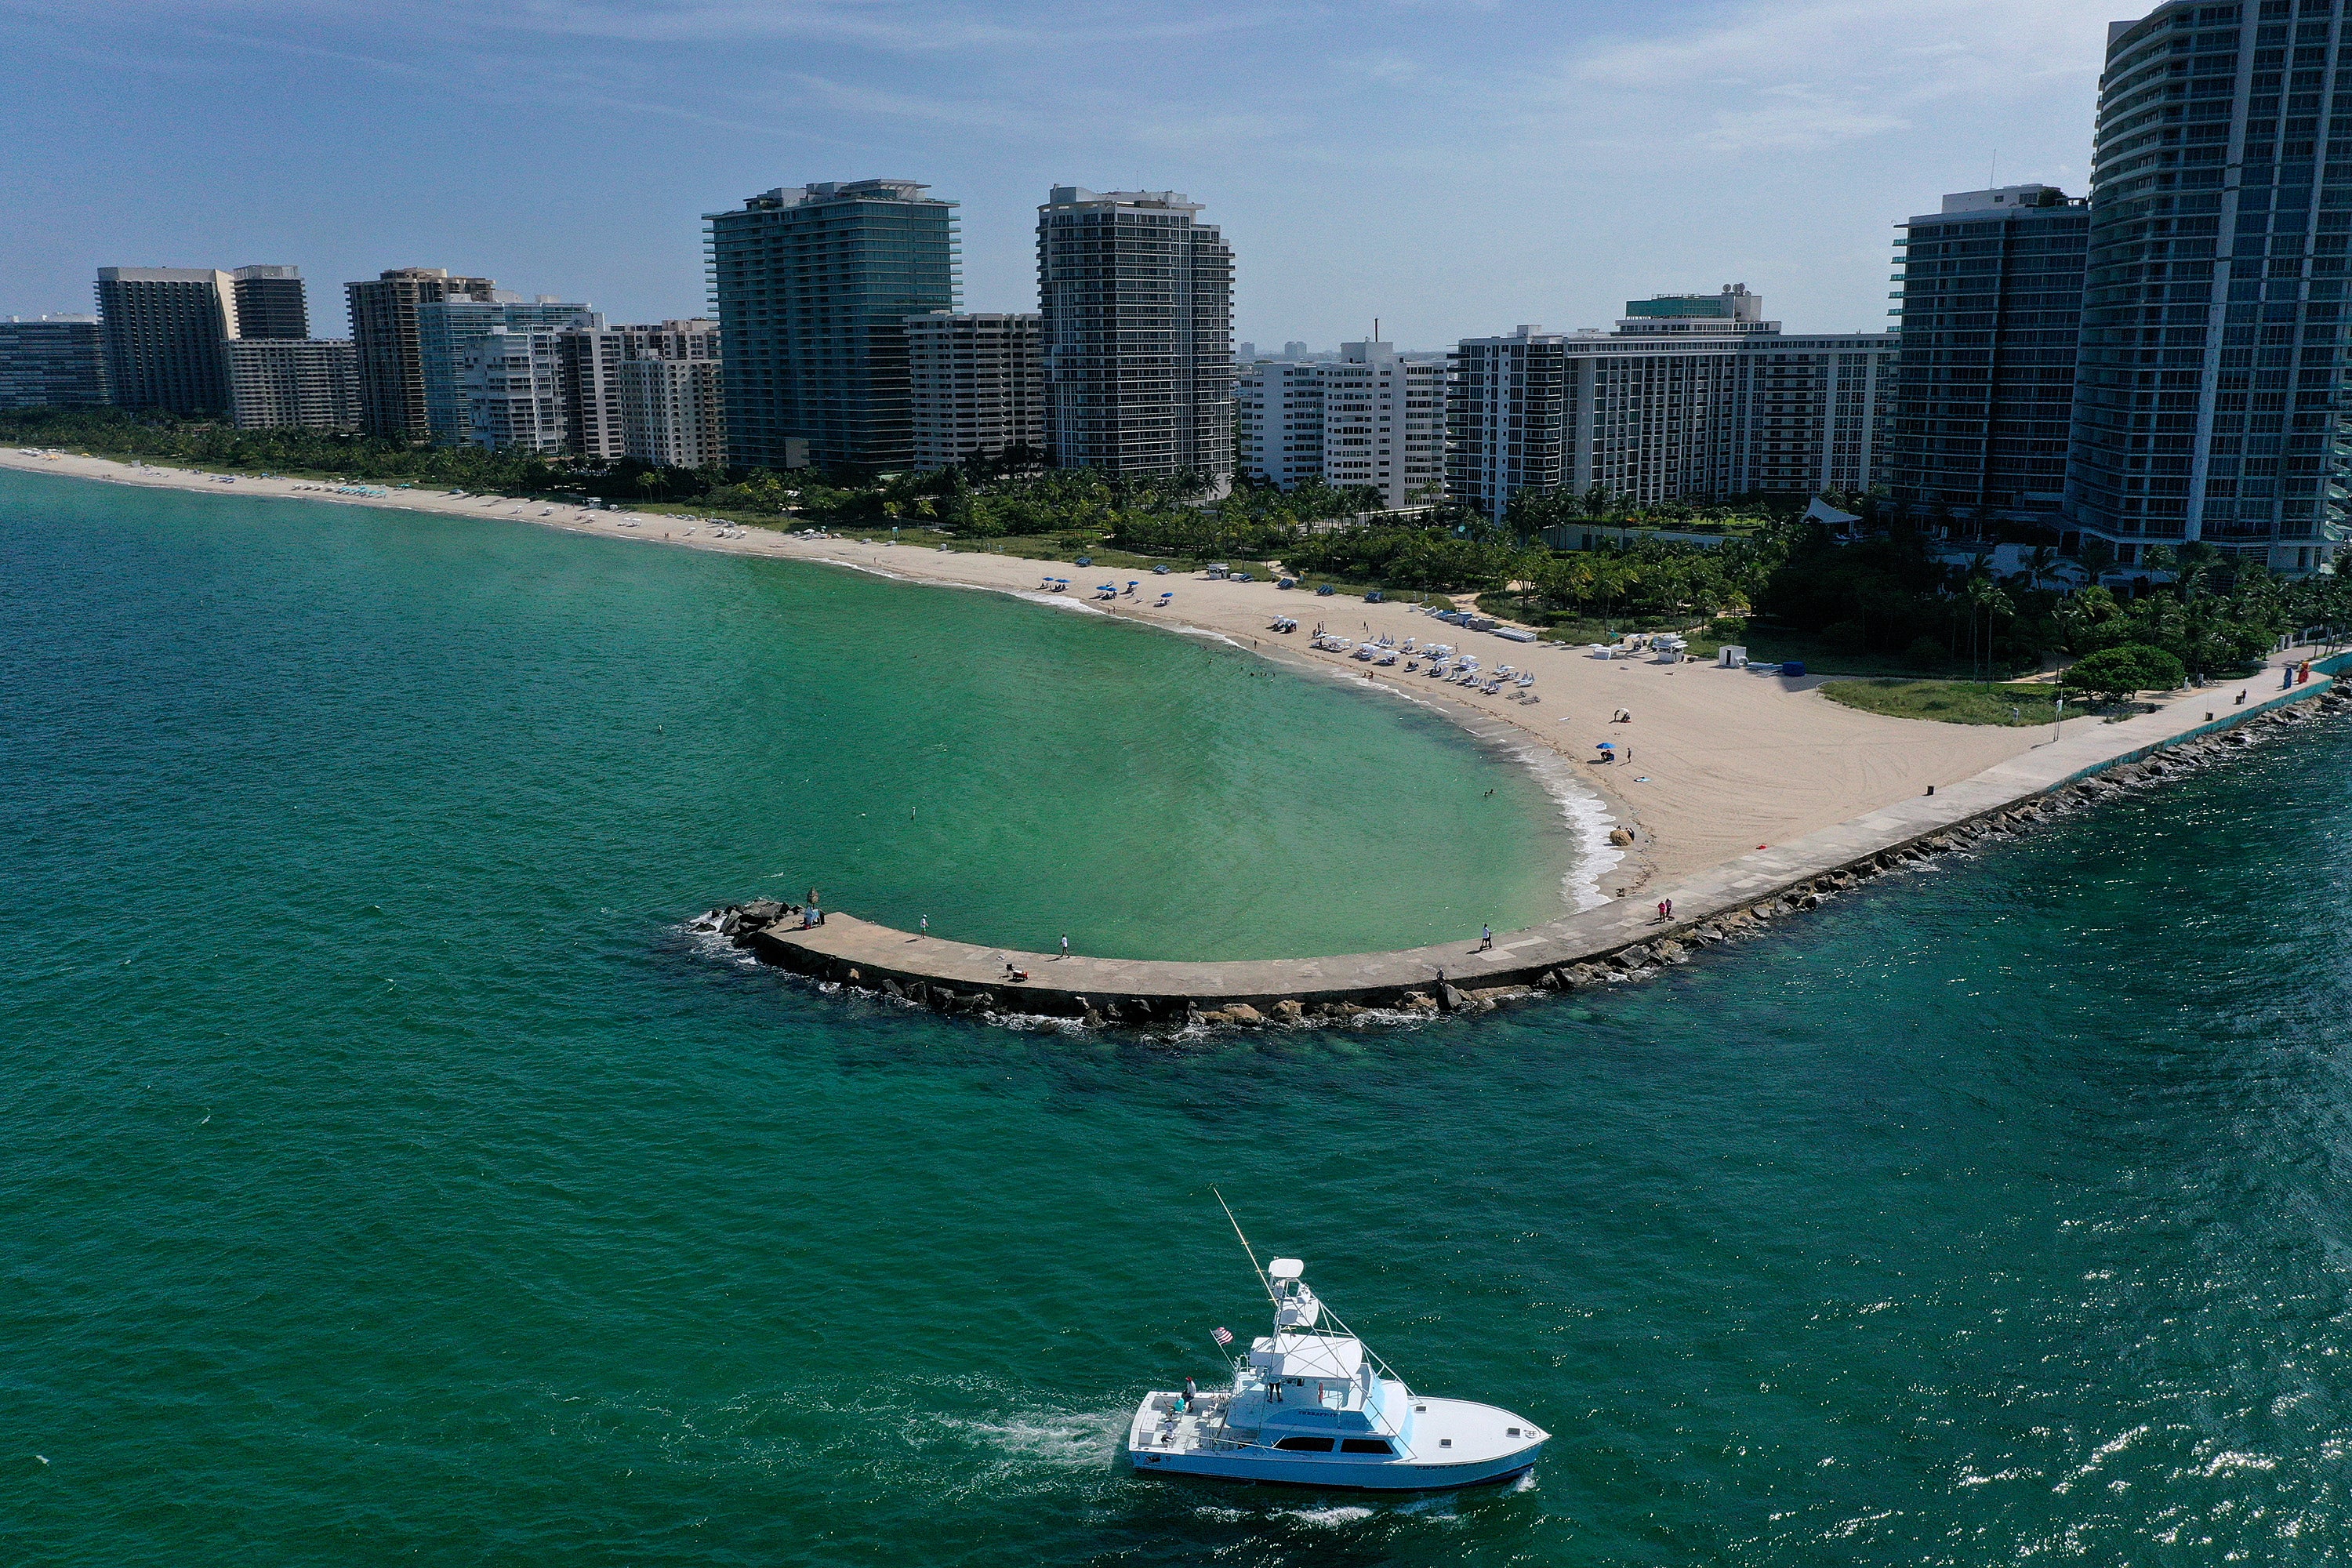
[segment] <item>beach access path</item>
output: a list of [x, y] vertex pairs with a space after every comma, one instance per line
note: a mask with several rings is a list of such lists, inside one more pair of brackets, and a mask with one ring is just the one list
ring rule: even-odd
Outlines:
[[[338, 495], [317, 482], [239, 476], [233, 485], [201, 472], [101, 458], [0, 448], [0, 466], [170, 489], [389, 508], [470, 519], [495, 518], [638, 543], [843, 565], [917, 583], [997, 590], [1173, 630], [1209, 634], [1391, 696], [1423, 701], [1490, 739], [1505, 738], [1559, 754], [1635, 841], [1597, 879], [1602, 896], [1650, 895], [1767, 845], [1789, 842], [1980, 773], [2045, 742], [2047, 730], [1951, 725], [1875, 715], [1833, 703], [1818, 693], [1823, 678], [1786, 679], [1763, 670], [1591, 658], [1582, 647], [1517, 643], [1436, 621], [1402, 604], [1374, 604], [1183, 574], [1071, 565], [934, 546], [798, 538], [751, 526], [737, 539], [661, 514], [616, 512], [412, 489], [369, 497]], [[1508, 664], [1534, 671], [1536, 703], [1517, 701], [1515, 687], [1496, 697], [1305, 647], [1318, 621], [1338, 636], [1446, 642], [1475, 654], [1487, 669]], [[1631, 757], [1609, 766], [1591, 762], [1604, 739]], [[1297, 617], [1302, 627], [1287, 637], [1268, 629], [1277, 615]], [[1117, 584], [1121, 598], [1097, 603], [1092, 590], [1105, 581]], [[1039, 593], [1045, 575], [1069, 578], [1066, 594]], [[1163, 589], [1175, 595], [1166, 609], [1152, 604]], [[1632, 712], [1631, 723], [1610, 722], [1617, 709]]]

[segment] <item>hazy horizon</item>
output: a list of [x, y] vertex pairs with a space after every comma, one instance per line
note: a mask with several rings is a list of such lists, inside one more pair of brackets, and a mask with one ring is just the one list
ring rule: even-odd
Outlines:
[[310, 282], [314, 334], [345, 333], [341, 283], [400, 265], [446, 266], [521, 291], [586, 300], [618, 321], [703, 313], [700, 216], [775, 185], [877, 176], [917, 179], [960, 205], [966, 308], [1034, 310], [1034, 211], [1052, 184], [1187, 191], [1236, 250], [1236, 340], [1328, 349], [1371, 326], [1404, 348], [1430, 348], [1534, 321], [1558, 331], [1608, 324], [1629, 299], [1747, 282], [1793, 331], [1883, 330], [1894, 225], [1953, 191], [2039, 180], [2082, 191], [2105, 23], [2150, 9], [1999, 0], [1665, 4], [1635, 13], [1590, 3], [1208, 5], [1179, 19], [1132, 1], [950, 6], [929, 0], [830, 0], [779, 7], [736, 0], [511, 0], [476, 9], [421, 0], [396, 36], [352, 0], [256, 0], [226, 9], [197, 0], [0, 0], [11, 226], [0, 238], [0, 315], [90, 310], [97, 267], [296, 264]]

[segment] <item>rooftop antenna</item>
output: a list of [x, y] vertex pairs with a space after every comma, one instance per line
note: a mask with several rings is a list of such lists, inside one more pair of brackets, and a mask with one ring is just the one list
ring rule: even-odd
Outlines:
[[1246, 1255], [1250, 1258], [1254, 1270], [1262, 1288], [1265, 1289], [1271, 1301], [1279, 1307], [1280, 1301], [1255, 1257], [1228, 1204], [1223, 1199], [1222, 1193], [1213, 1185], [1213, 1194], [1216, 1196]]
[[1998, 155], [1998, 149], [1993, 149], [1988, 188], [1997, 188]]

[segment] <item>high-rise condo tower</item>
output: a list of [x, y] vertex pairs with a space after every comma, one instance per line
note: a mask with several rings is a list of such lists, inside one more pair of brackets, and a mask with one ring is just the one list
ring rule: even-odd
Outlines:
[[1201, 206], [1178, 192], [1097, 192], [1059, 185], [1039, 209], [1038, 250], [1047, 447], [1055, 464], [1139, 475], [1196, 474], [1219, 489], [1229, 482], [1234, 460], [1233, 255], [1217, 228], [1197, 221]]
[[1901, 349], [1886, 474], [1895, 502], [1917, 519], [1943, 515], [1978, 524], [2000, 519], [2054, 524], [2063, 500], [2089, 219], [2087, 203], [2049, 185], [2029, 184], [1947, 195], [1937, 213], [1912, 216], [1905, 226], [1898, 308]]
[[2152, 547], [2200, 540], [2287, 572], [2309, 571], [2329, 559], [2343, 531], [2342, 384], [2347, 237], [2352, 239], [2352, 82], [2338, 79], [2345, 23], [2336, 0], [2252, 0], [2220, 5], [2177, 0], [2109, 29], [2094, 153], [2085, 291], [2067, 480], [2067, 515], [2085, 537], [2107, 540], [2127, 565]]
[[490, 300], [496, 288], [491, 279], [453, 277], [446, 268], [405, 268], [383, 271], [377, 279], [346, 283], [350, 318], [359, 362], [361, 418], [367, 434], [397, 439], [425, 440], [430, 434], [417, 313], [420, 305], [448, 300]]
[[926, 185], [905, 180], [869, 179], [774, 189], [746, 199], [741, 208], [706, 214], [711, 301], [719, 324], [730, 461], [743, 467], [787, 468], [804, 442], [807, 461], [870, 472], [902, 468], [912, 460], [905, 319], [957, 306], [959, 270], [954, 203], [924, 195]]

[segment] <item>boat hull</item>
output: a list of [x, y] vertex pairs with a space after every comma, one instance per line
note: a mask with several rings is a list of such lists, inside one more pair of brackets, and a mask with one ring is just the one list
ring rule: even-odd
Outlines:
[[1426, 1464], [1405, 1459], [1358, 1464], [1340, 1459], [1285, 1459], [1263, 1454], [1177, 1453], [1136, 1453], [1131, 1456], [1135, 1470], [1141, 1475], [1179, 1476], [1313, 1489], [1401, 1493], [1454, 1489], [1511, 1482], [1531, 1471], [1543, 1446], [1539, 1441], [1520, 1451], [1497, 1458], [1459, 1463]]

